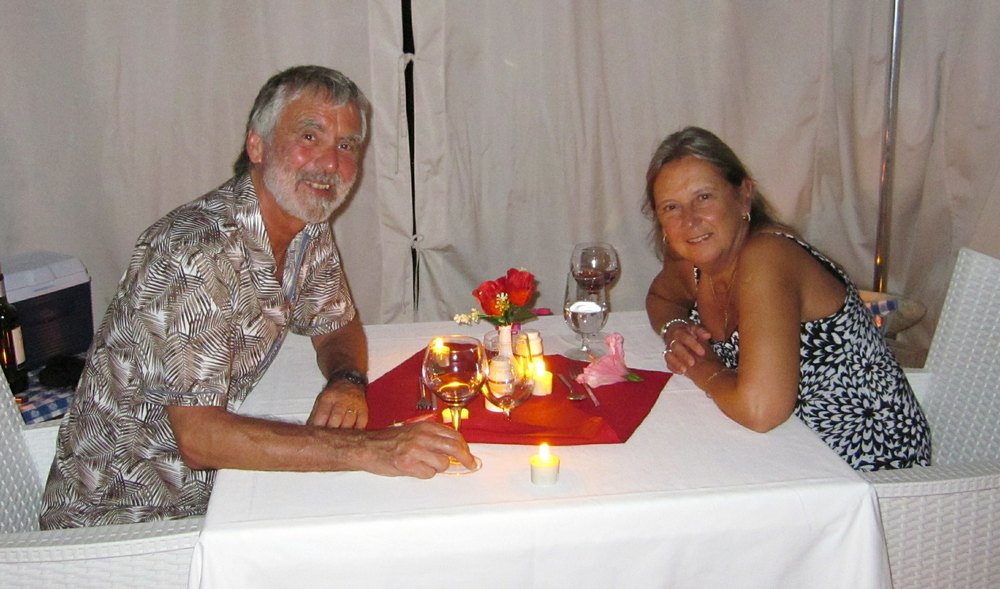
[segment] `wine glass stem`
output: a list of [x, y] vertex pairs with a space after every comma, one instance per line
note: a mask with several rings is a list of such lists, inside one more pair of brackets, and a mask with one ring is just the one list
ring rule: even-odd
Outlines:
[[460, 429], [460, 424], [462, 407], [452, 407], [452, 425], [457, 433]]

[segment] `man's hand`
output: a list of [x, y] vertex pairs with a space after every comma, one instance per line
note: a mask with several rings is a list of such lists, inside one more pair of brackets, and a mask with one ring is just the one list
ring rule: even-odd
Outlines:
[[[307, 423], [318, 427], [364, 429], [368, 422], [368, 410], [363, 388], [344, 378], [332, 378], [317, 397]], [[333, 332], [311, 337], [317, 357], [317, 362], [321, 372], [329, 378], [334, 377], [337, 372], [343, 370], [356, 371], [363, 376], [367, 371], [367, 349], [366, 338], [359, 318], [355, 316], [351, 321]]]
[[426, 479], [446, 470], [449, 465], [449, 456], [454, 458], [471, 470], [475, 468], [475, 460], [464, 438], [452, 428], [439, 423], [424, 422], [416, 424], [393, 427], [371, 433], [368, 456], [364, 469], [375, 474], [387, 476], [409, 476]]
[[327, 385], [317, 397], [307, 423], [309, 425], [332, 428], [345, 428], [364, 429], [368, 422], [368, 408], [363, 388], [346, 380], [335, 380]]

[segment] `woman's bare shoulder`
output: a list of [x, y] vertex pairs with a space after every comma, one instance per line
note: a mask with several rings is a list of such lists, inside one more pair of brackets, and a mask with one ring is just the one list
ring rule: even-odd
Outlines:
[[748, 239], [741, 254], [741, 264], [755, 266], [762, 264], [769, 266], [800, 263], [811, 258], [798, 242], [789, 238], [789, 234], [776, 230], [763, 229], [755, 232]]

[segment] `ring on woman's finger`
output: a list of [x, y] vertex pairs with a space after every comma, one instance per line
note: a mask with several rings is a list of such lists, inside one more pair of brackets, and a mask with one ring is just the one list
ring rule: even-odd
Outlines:
[[355, 413], [355, 410], [353, 409], [348, 409], [346, 412], [346, 413], [351, 414], [351, 413]]
[[665, 352], [668, 353], [672, 351], [672, 346], [676, 343], [677, 339], [675, 338], [668, 343]]

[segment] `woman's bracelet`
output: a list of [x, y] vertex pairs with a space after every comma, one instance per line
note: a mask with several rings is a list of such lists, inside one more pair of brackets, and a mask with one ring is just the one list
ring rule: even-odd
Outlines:
[[688, 323], [687, 319], [681, 318], [676, 318], [666, 321], [658, 332], [662, 340], [670, 328], [676, 324], [681, 323], [687, 325]]
[[723, 367], [711, 375], [705, 382], [705, 386], [706, 388], [710, 385], [711, 381], [722, 373], [726, 371], [733, 370], [727, 367]]

